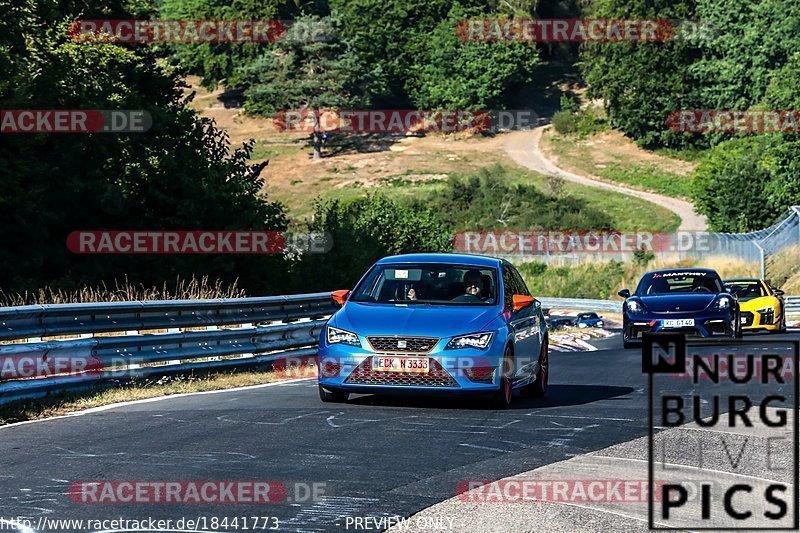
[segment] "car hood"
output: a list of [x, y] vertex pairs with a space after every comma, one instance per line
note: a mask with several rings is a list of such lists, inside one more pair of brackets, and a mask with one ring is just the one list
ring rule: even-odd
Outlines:
[[759, 297], [744, 301], [740, 301], [740, 309], [746, 311], [755, 311], [767, 307], [772, 307], [776, 306], [777, 300], [772, 296], [766, 296], [762, 297]]
[[412, 304], [407, 306], [401, 305], [377, 304], [354, 302], [347, 302], [343, 308], [336, 313], [332, 319], [331, 325], [363, 335], [402, 335], [436, 337], [440, 338], [480, 331], [501, 313], [498, 306], [443, 306]]
[[638, 297], [647, 310], [658, 313], [677, 312], [688, 312], [701, 311], [707, 308], [720, 295], [713, 293], [687, 293], [671, 295], [669, 294]]

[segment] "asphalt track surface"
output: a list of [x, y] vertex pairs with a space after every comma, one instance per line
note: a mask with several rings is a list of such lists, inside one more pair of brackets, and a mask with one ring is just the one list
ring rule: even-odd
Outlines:
[[[540, 401], [516, 396], [513, 408], [504, 412], [487, 408], [481, 400], [359, 396], [342, 405], [320, 403], [314, 380], [295, 381], [261, 388], [196, 395], [126, 405], [88, 414], [0, 428], [0, 480], [0, 519], [29, 518], [35, 525], [41, 516], [56, 519], [166, 519], [245, 516], [277, 517], [280, 531], [343, 531], [348, 524], [347, 517], [408, 516], [455, 495], [458, 481], [505, 477], [648, 435], [647, 377], [641, 373], [641, 351], [622, 349], [620, 335], [594, 342], [599, 351], [551, 353], [551, 379], [547, 396]], [[289, 500], [276, 504], [203, 505], [199, 504], [82, 504], [73, 502], [67, 493], [71, 483], [88, 480], [259, 480], [274, 480], [292, 488], [294, 483], [324, 483], [325, 497], [316, 502], [295, 501], [290, 489]], [[772, 339], [797, 339], [797, 333], [764, 337]], [[244, 530], [219, 527], [217, 531]]]

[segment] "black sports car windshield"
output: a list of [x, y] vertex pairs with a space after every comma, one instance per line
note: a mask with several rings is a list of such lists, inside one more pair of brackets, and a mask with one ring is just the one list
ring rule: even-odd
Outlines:
[[726, 284], [729, 291], [737, 297], [741, 301], [746, 301], [761, 297], [768, 295], [759, 281], [731, 281]]
[[354, 291], [349, 301], [373, 303], [383, 303], [417, 305], [474, 305], [478, 306], [495, 305], [498, 300], [498, 287], [496, 269], [492, 268], [463, 265], [428, 264], [387, 264], [375, 266]]
[[636, 291], [636, 295], [643, 296], [662, 294], [691, 293], [717, 293], [725, 291], [723, 285], [719, 277], [712, 272], [696, 271], [681, 271], [679, 272], [658, 272], [646, 274], [642, 279]]

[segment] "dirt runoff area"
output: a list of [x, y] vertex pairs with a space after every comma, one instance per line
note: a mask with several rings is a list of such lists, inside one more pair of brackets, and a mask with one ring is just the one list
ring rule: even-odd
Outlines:
[[463, 134], [428, 134], [424, 136], [377, 134], [352, 135], [345, 139], [331, 138], [331, 146], [326, 146], [322, 156], [336, 154], [314, 161], [308, 133], [280, 131], [270, 118], [248, 116], [236, 103], [228, 102], [229, 108], [220, 99], [224, 90], [207, 91], [200, 86], [198, 77], [187, 77], [188, 91], [196, 93], [191, 106], [204, 117], [214, 120], [217, 126], [227, 131], [234, 146], [254, 138], [255, 144], [252, 160], [256, 162], [269, 160], [269, 165], [261, 172], [265, 182], [264, 189], [271, 199], [283, 202], [288, 208], [291, 216], [302, 216], [310, 214], [311, 200], [327, 191], [349, 188], [369, 188], [389, 184], [394, 180], [401, 180], [405, 183], [443, 179], [452, 172], [470, 172], [492, 164], [508, 162], [502, 147], [502, 135], [490, 136]]

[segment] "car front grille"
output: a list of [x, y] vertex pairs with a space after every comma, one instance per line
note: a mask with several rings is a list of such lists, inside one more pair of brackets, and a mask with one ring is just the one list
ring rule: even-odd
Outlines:
[[427, 353], [432, 350], [439, 340], [438, 338], [395, 336], [368, 336], [367, 338], [372, 348], [378, 352], [405, 353]]
[[744, 318], [744, 322], [742, 322], [742, 326], [744, 327], [748, 327], [753, 325], [754, 317], [753, 313], [748, 311], [743, 311], [745, 312], [741, 312], [741, 318]]
[[425, 373], [414, 373], [394, 372], [374, 371], [371, 366], [371, 358], [367, 357], [350, 375], [344, 383], [353, 384], [399, 386], [447, 387], [459, 387], [459, 385], [447, 371], [434, 359], [430, 359], [430, 370]]
[[760, 319], [760, 325], [770, 325], [774, 324], [774, 320], [775, 316], [774, 313], [774, 309], [769, 309], [766, 311], [759, 311]]

